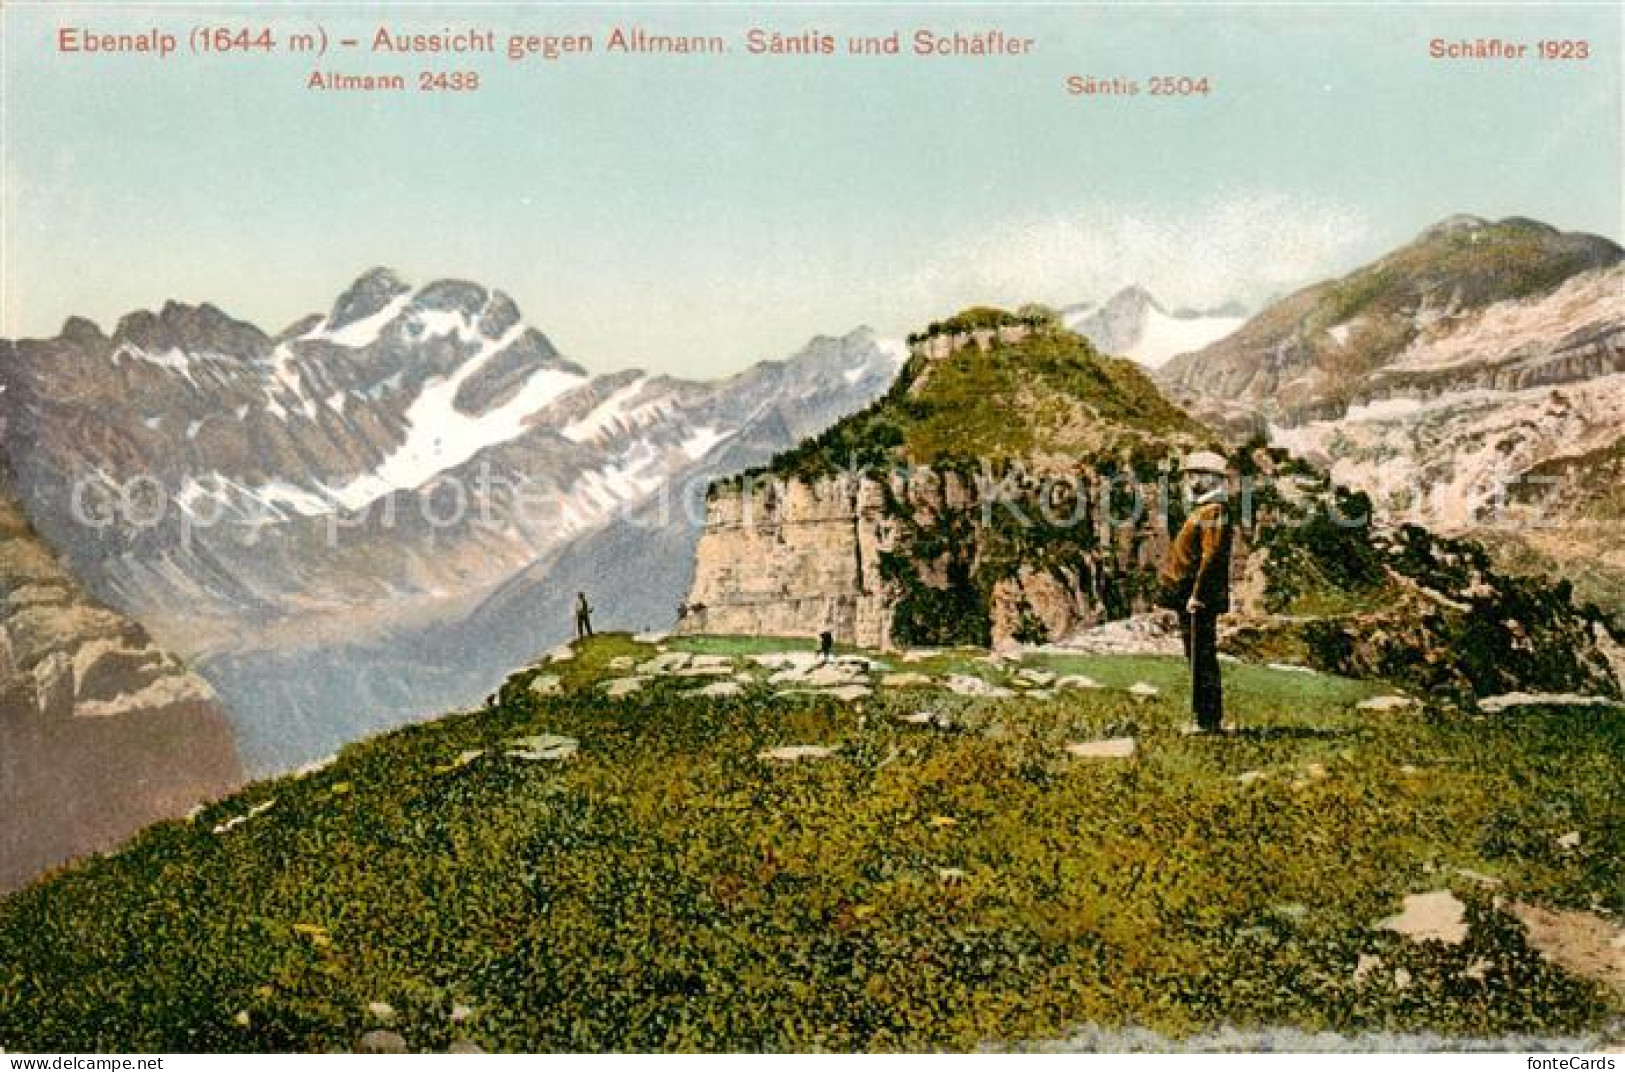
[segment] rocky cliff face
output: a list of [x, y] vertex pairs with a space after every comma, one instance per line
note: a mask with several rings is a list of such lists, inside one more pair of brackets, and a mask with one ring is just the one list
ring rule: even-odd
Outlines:
[[208, 684], [152, 642], [142, 627], [89, 599], [32, 531], [7, 488], [0, 486], [0, 814], [0, 891], [70, 857], [108, 848], [148, 823], [183, 813], [188, 807], [236, 788], [242, 778], [225, 714]]
[[[695, 578], [679, 628], [689, 632], [813, 637], [827, 628], [841, 642], [880, 649], [919, 644], [1032, 642], [1065, 636], [1075, 630], [1150, 609], [1155, 571], [1167, 544], [1168, 529], [1151, 501], [1138, 519], [1113, 521], [1100, 513], [1109, 482], [1094, 470], [1050, 475], [1054, 487], [1084, 500], [1040, 506], [1040, 477], [992, 480], [953, 470], [916, 469], [879, 474], [848, 474], [812, 481], [773, 481], [720, 489], [712, 496], [695, 561]], [[1154, 485], [1141, 489], [1150, 501], [1159, 493]]]

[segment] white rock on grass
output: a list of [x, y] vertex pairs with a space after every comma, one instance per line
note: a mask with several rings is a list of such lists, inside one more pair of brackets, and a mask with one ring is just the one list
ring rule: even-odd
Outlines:
[[355, 1052], [362, 1054], [405, 1054], [410, 1051], [406, 1039], [396, 1032], [385, 1030], [373, 1030], [362, 1035], [355, 1045]]
[[1266, 772], [1255, 770], [1249, 770], [1241, 774], [1237, 777], [1237, 781], [1244, 786], [1251, 785], [1257, 782], [1264, 780], [1267, 776]]
[[671, 676], [682, 678], [721, 677], [731, 677], [733, 672], [729, 666], [693, 665], [673, 671]]
[[1143, 681], [1139, 681], [1128, 687], [1127, 693], [1139, 700], [1148, 700], [1160, 695], [1160, 690], [1155, 686]]
[[1378, 929], [1393, 931], [1416, 941], [1436, 940], [1448, 945], [1458, 945], [1467, 938], [1469, 927], [1466, 920], [1466, 907], [1448, 888], [1419, 894], [1408, 895], [1404, 898], [1402, 911], [1375, 924]]
[[1319, 672], [1312, 668], [1296, 664], [1292, 664], [1275, 662], [1265, 664], [1268, 669], [1281, 672], [1298, 673], [1314, 675]]
[[520, 738], [511, 742], [507, 755], [516, 758], [532, 761], [563, 760], [572, 756], [578, 751], [579, 743], [576, 739], [558, 735], [544, 734]]
[[896, 716], [899, 721], [910, 725], [933, 726], [940, 728], [948, 728], [952, 725], [952, 721], [947, 715], [927, 710], [922, 710], [908, 713], [900, 713]]
[[217, 835], [224, 834], [261, 815], [270, 810], [276, 803], [274, 798], [253, 806], [245, 813], [227, 820], [215, 826], [212, 832]]
[[1373, 697], [1359, 701], [1356, 705], [1356, 710], [1362, 710], [1380, 712], [1387, 712], [1405, 709], [1416, 705], [1417, 701], [1409, 697], [1395, 694]]
[[636, 642], [644, 644], [659, 644], [665, 642], [670, 636], [669, 632], [658, 632], [646, 632], [635, 634], [632, 639]]
[[1578, 848], [1581, 843], [1581, 835], [1579, 831], [1571, 831], [1555, 839], [1556, 846], [1561, 849], [1570, 850]]
[[374, 1001], [367, 1006], [369, 1014], [380, 1023], [387, 1025], [393, 1024], [396, 1017], [395, 1009], [388, 1002]]
[[1055, 687], [1059, 689], [1097, 689], [1102, 687], [1099, 682], [1085, 675], [1079, 674], [1071, 674], [1060, 677], [1055, 683]]
[[622, 672], [632, 670], [638, 661], [632, 656], [618, 656], [609, 660], [607, 664], [607, 668], [612, 671]]
[[899, 672], [886, 674], [881, 679], [881, 686], [888, 688], [904, 688], [927, 687], [933, 684], [934, 680], [928, 675], [916, 672]]
[[622, 698], [633, 694], [639, 691], [649, 682], [650, 678], [642, 676], [612, 679], [601, 683], [601, 687], [607, 696], [611, 698]]
[[536, 696], [550, 696], [562, 694], [564, 690], [561, 676], [555, 674], [539, 674], [531, 680], [530, 691]]
[[804, 760], [818, 760], [832, 757], [838, 750], [840, 746], [810, 745], [789, 745], [766, 749], [758, 753], [758, 758], [765, 761], [784, 762], [796, 762]]
[[993, 698], [1006, 698], [1016, 695], [1013, 690], [993, 684], [975, 676], [954, 674], [945, 679], [946, 688], [957, 694], [971, 696]]
[[1051, 686], [1057, 681], [1058, 675], [1054, 672], [1036, 668], [1022, 668], [1016, 672], [1016, 678], [1032, 686], [1041, 688]]
[[1125, 737], [1085, 742], [1070, 742], [1065, 745], [1065, 751], [1071, 756], [1077, 758], [1132, 758], [1137, 750], [1137, 741], [1131, 737]]
[[732, 680], [712, 683], [691, 691], [690, 695], [703, 697], [718, 698], [735, 697], [743, 694], [745, 688], [739, 683]]

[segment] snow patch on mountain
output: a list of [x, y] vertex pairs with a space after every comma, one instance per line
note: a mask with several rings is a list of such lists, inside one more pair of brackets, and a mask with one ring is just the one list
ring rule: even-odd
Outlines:
[[1146, 367], [1158, 368], [1176, 355], [1196, 351], [1233, 333], [1246, 322], [1246, 316], [1177, 316], [1163, 312], [1160, 307], [1153, 307], [1144, 318], [1139, 336], [1129, 347], [1126, 355]]
[[373, 314], [351, 322], [335, 330], [329, 328], [330, 318], [324, 317], [300, 338], [307, 340], [324, 340], [350, 349], [360, 349], [372, 344], [380, 338], [383, 332], [406, 308], [413, 296], [412, 291], [405, 291], [394, 298]]
[[[516, 323], [498, 341], [484, 340], [479, 354], [462, 364], [452, 376], [428, 383], [405, 412], [406, 434], [404, 442], [375, 469], [329, 492], [333, 500], [353, 511], [389, 493], [421, 487], [438, 474], [466, 462], [480, 451], [518, 437], [526, 428], [526, 420], [588, 378], [577, 373], [553, 368], [538, 369], [530, 375], [516, 395], [501, 406], [475, 417], [464, 413], [453, 402], [464, 383], [523, 334], [525, 327]], [[460, 330], [455, 323], [449, 330]]]

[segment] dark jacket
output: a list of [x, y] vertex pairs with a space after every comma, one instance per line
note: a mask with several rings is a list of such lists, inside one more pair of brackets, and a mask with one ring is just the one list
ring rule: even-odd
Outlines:
[[1229, 579], [1233, 529], [1226, 502], [1219, 501], [1199, 505], [1190, 513], [1169, 547], [1159, 574], [1159, 605], [1182, 612], [1192, 595], [1201, 602], [1204, 612], [1212, 615], [1229, 611]]

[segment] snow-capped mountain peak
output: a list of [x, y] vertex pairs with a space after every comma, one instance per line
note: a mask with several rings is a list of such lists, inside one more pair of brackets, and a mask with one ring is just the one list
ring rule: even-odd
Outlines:
[[1132, 285], [1120, 290], [1103, 304], [1081, 303], [1065, 307], [1061, 313], [1064, 325], [1087, 338], [1102, 352], [1131, 358], [1146, 367], [1157, 368], [1176, 355], [1197, 350], [1237, 330], [1247, 318], [1232, 305], [1211, 313], [1182, 310], [1170, 313], [1144, 286]]

